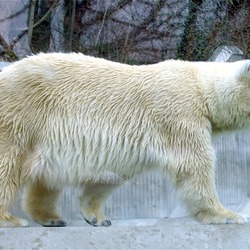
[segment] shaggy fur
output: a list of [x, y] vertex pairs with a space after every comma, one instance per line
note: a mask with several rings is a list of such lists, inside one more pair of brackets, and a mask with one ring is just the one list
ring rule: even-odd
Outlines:
[[27, 189], [24, 207], [34, 220], [45, 226], [66, 226], [65, 221], [56, 213], [56, 202], [63, 187], [67, 185], [80, 186], [84, 191], [80, 198], [82, 215], [90, 224], [108, 226], [112, 223], [103, 214], [105, 201], [115, 188], [125, 181], [142, 172], [156, 167], [170, 174], [175, 182], [179, 195], [186, 203], [192, 215], [204, 223], [244, 223], [249, 220], [248, 216], [235, 213], [224, 208], [218, 200], [214, 181], [215, 155], [211, 140], [211, 133], [250, 128], [250, 60], [233, 63], [188, 62], [171, 60], [152, 65], [138, 66], [131, 66], [77, 54], [53, 53], [28, 57], [4, 69], [0, 74], [0, 226], [27, 226], [28, 222], [7, 213], [18, 191], [24, 184]]

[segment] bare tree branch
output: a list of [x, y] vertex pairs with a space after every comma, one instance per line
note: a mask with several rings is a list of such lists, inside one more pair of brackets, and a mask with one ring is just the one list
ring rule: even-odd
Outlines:
[[[41, 19], [33, 25], [33, 29], [40, 25], [43, 21], [45, 21], [48, 16], [51, 12], [57, 5], [59, 2], [59, 0], [55, 0], [54, 2], [49, 9]], [[28, 27], [23, 30], [24, 31], [28, 31], [29, 27]]]
[[[115, 5], [111, 5], [111, 7], [107, 10], [105, 11], [106, 19], [107, 19], [118, 10], [122, 9], [125, 6], [133, 0], [121, 0], [120, 2]], [[98, 11], [90, 9], [88, 9], [88, 10], [93, 12], [97, 14], [94, 20], [87, 21], [82, 24], [87, 27], [92, 25], [94, 24], [99, 20], [103, 21], [103, 11]], [[118, 8], [116, 7], [119, 6]]]
[[30, 3], [26, 5], [23, 7], [23, 8], [16, 12], [2, 19], [0, 19], [0, 22], [3, 22], [7, 20], [8, 19], [14, 18], [15, 17], [23, 13], [30, 5]]
[[72, 0], [73, 3], [72, 6], [71, 20], [70, 25], [69, 41], [69, 51], [72, 51], [72, 42], [73, 38], [74, 26], [75, 20], [76, 4], [76, 0]]
[[[165, 2], [164, 0], [161, 0], [156, 3], [154, 8], [152, 8], [150, 12], [146, 18], [139, 24], [134, 24], [124, 21], [117, 20], [116, 18], [109, 18], [112, 20], [118, 23], [120, 23], [128, 26], [133, 28], [129, 34], [130, 37], [136, 37], [136, 34], [140, 34], [143, 30], [144, 34], [146, 32], [149, 36], [149, 32], [151, 35], [155, 34], [151, 32], [146, 30], [146, 28], [151, 22], [154, 19], [155, 9], [157, 9], [157, 12], [164, 6]], [[129, 35], [124, 33], [124, 36], [122, 36], [116, 39], [115, 43], [118, 44], [124, 44], [124, 41], [128, 39], [129, 38], [125, 37]], [[110, 43], [104, 43], [106, 44], [104, 45], [108, 47], [111, 43], [113, 44], [114, 43], [113, 41]], [[105, 12], [103, 19], [103, 20], [108, 18], [106, 16], [107, 14]], [[95, 47], [97, 46], [97, 42], [92, 46]], [[157, 31], [158, 36], [161, 33]], [[110, 14], [111, 14], [109, 10], [108, 12]], [[103, 11], [102, 14], [103, 16]], [[102, 30], [101, 28], [100, 31]], [[152, 40], [152, 35], [151, 38]]]
[[31, 44], [32, 37], [34, 25], [34, 16], [35, 12], [36, 0], [31, 0], [30, 15], [29, 21], [28, 34], [28, 42], [30, 46]]
[[[43, 21], [45, 21], [48, 16], [51, 12], [57, 5], [59, 2], [59, 0], [55, 0], [54, 2], [49, 9], [41, 19], [33, 25], [33, 29], [40, 25]], [[24, 28], [22, 32], [13, 40], [10, 46], [11, 46], [11, 48], [24, 36], [29, 29], [29, 27], [25, 27], [27, 28]]]

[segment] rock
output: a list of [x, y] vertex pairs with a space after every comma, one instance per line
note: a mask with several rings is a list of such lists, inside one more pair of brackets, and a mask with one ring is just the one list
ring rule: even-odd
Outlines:
[[12, 63], [6, 62], [0, 62], [0, 71], [5, 67], [11, 64]]
[[231, 62], [245, 59], [244, 53], [237, 47], [235, 46], [220, 46], [215, 50], [213, 54], [210, 58], [209, 61], [222, 62]]

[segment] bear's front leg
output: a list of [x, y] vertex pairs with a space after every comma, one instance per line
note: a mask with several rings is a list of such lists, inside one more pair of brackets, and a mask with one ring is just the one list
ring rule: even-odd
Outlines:
[[[195, 137], [195, 145], [190, 143], [190, 141], [185, 144], [187, 145], [182, 144], [182, 148], [177, 150], [178, 151], [176, 157], [179, 157], [179, 166], [177, 167], [176, 178], [176, 184], [179, 196], [185, 201], [189, 210], [193, 216], [203, 223], [210, 224], [227, 224], [232, 223], [243, 224], [249, 222], [249, 216], [233, 212], [223, 207], [219, 200], [215, 186], [214, 169], [215, 171], [215, 156], [214, 151], [210, 142], [209, 143], [203, 138], [199, 138]], [[193, 136], [197, 136], [198, 132]]]
[[177, 188], [179, 196], [186, 202], [188, 209], [195, 218], [201, 222], [207, 224], [232, 224], [234, 223], [239, 224], [243, 224], [249, 222], [249, 216], [233, 212], [223, 207], [223, 206], [219, 201], [214, 184], [212, 180], [213, 176], [208, 173], [207, 171], [198, 173], [190, 171], [184, 171], [177, 175]]
[[96, 181], [88, 181], [83, 184], [84, 191], [82, 196], [80, 198], [80, 203], [81, 211], [82, 215], [86, 221], [90, 224], [94, 226], [104, 226], [106, 227], [111, 225], [111, 221], [106, 217], [104, 213], [105, 207], [105, 203], [107, 199], [112, 193], [120, 184], [119, 183], [107, 182], [100, 181], [94, 180]]

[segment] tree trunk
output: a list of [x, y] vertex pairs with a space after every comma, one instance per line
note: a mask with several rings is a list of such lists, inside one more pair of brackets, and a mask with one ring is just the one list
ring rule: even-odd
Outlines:
[[63, 52], [64, 50], [64, 18], [65, 14], [64, 7], [64, 0], [59, 0], [57, 6], [52, 10], [51, 17], [51, 33], [49, 51], [52, 52]]

